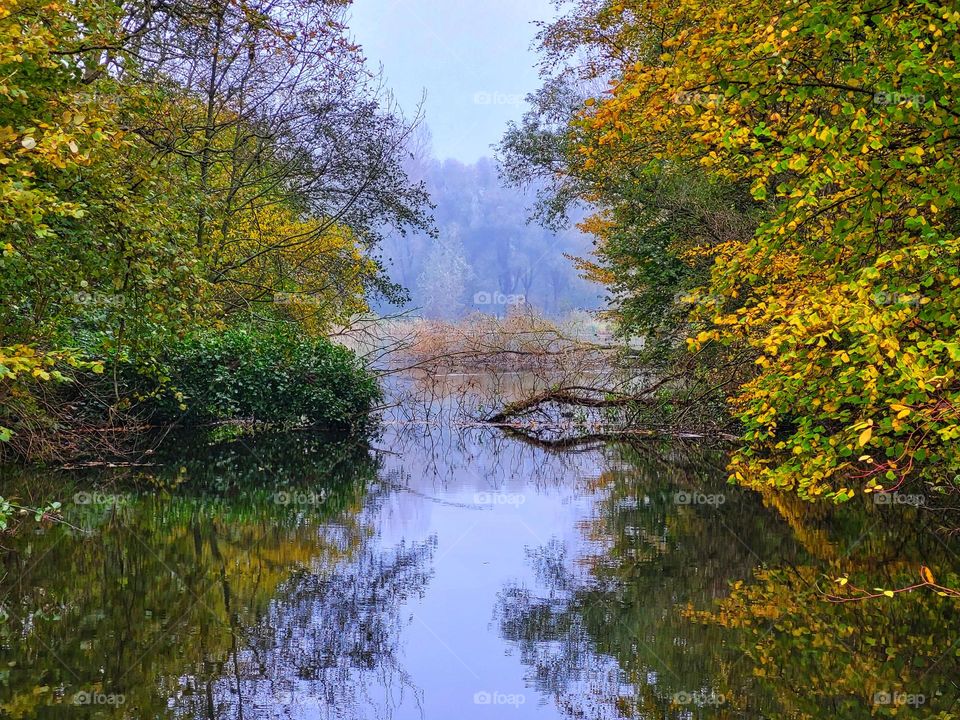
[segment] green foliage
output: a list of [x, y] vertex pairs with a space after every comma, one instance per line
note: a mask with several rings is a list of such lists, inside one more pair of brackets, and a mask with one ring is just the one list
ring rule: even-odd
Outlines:
[[[960, 358], [960, 187], [957, 183], [960, 12], [954, 4], [925, 0], [880, 3], [824, 0], [786, 5], [765, 0], [633, 0], [613, 2], [582, 2], [543, 33], [548, 58], [569, 58], [585, 47], [584, 77], [610, 79], [609, 92], [587, 99], [567, 117], [560, 165], [572, 180], [559, 185], [599, 210], [583, 225], [598, 237], [598, 260], [586, 268], [612, 288], [617, 309], [627, 331], [655, 329], [660, 316], [679, 318], [671, 326], [689, 330], [691, 355], [734, 370], [719, 383], [744, 431], [729, 468], [732, 479], [757, 487], [773, 487], [811, 498], [847, 500], [858, 492], [890, 492], [911, 481], [949, 487], [960, 466], [960, 380], [957, 369]], [[698, 285], [687, 297], [670, 300], [670, 291]], [[650, 180], [667, 179], [667, 192], [658, 195]]]
[[178, 420], [196, 424], [241, 420], [288, 425], [304, 425], [331, 427], [349, 427], [362, 425], [373, 404], [379, 397], [379, 386], [350, 350], [322, 338], [298, 337], [281, 329], [272, 332], [236, 327], [225, 331], [192, 335], [172, 346], [165, 357], [170, 385], [155, 403], [157, 418], [171, 421]]
[[[145, 377], [162, 378], [171, 345], [190, 356], [181, 338], [243, 323], [252, 315], [314, 338], [366, 311], [368, 294], [392, 291], [375, 256], [382, 232], [428, 226], [425, 191], [406, 177], [403, 148], [411, 127], [380, 92], [343, 23], [347, 3], [298, 0], [205, 3], [192, 0], [154, 7], [106, 0], [52, 1], [0, 0], [0, 362], [26, 348], [40, 358], [60, 359], [74, 347], [73, 363], [95, 360], [111, 368], [103, 380], [73, 372], [59, 376], [46, 365], [33, 374], [0, 373], [0, 441], [17, 453], [46, 457], [53, 446], [76, 449], [78, 423], [132, 424]], [[353, 360], [317, 341], [310, 352], [276, 342], [269, 348], [288, 355], [276, 362], [317, 363], [316, 371], [290, 370], [293, 378], [317, 377], [298, 395], [256, 350], [250, 373], [269, 379], [258, 386], [240, 372], [222, 406], [205, 400], [193, 416], [219, 419], [237, 414], [271, 420], [344, 423], [373, 396], [365, 380], [343, 384], [344, 397], [324, 396], [319, 386], [352, 375]], [[273, 409], [253, 392], [285, 392]], [[47, 384], [47, 375], [76, 385], [72, 390]], [[288, 414], [276, 409], [290, 401]]]
[[34, 438], [27, 432], [23, 437], [18, 431], [24, 427], [28, 429], [54, 424], [54, 420], [49, 410], [52, 397], [56, 397], [56, 389], [50, 386], [68, 384], [77, 372], [86, 371], [95, 375], [104, 372], [101, 363], [82, 360], [78, 351], [74, 349], [65, 349], [54, 352], [40, 352], [36, 348], [24, 345], [16, 345], [9, 347], [0, 347], [0, 451], [10, 449], [20, 454], [25, 454]]
[[163, 111], [164, 96], [140, 85], [126, 84], [99, 55], [84, 48], [111, 45], [122, 34], [123, 12], [117, 3], [85, 2], [68, 5], [16, 1], [0, 9], [0, 75], [9, 81], [0, 86], [0, 242], [0, 282], [4, 297], [0, 309], [0, 334], [5, 342], [39, 343], [47, 349], [72, 345], [72, 321], [79, 317], [109, 334], [111, 347], [158, 344], [157, 328], [174, 332], [185, 320], [198, 291], [197, 259], [189, 242], [185, 185], [169, 173], [159, 172], [153, 153], [129, 128], [137, 126], [145, 116]]
[[52, 519], [58, 518], [63, 505], [58, 501], [53, 501], [42, 507], [25, 507], [0, 496], [0, 532], [4, 532], [11, 528], [11, 519], [18, 515], [23, 516], [33, 516], [34, 523], [40, 523]]
[[[177, 693], [182, 674], [203, 667], [201, 683], [216, 683], [226, 658], [255, 640], [261, 626], [278, 640], [283, 633], [269, 618], [279, 598], [299, 595], [298, 584], [322, 603], [326, 587], [349, 587], [336, 573], [341, 565], [373, 556], [364, 550], [372, 534], [361, 511], [376, 474], [377, 464], [365, 445], [331, 441], [316, 433], [286, 433], [212, 448], [191, 446], [183, 436], [157, 450], [158, 464], [131, 476], [130, 470], [118, 469], [82, 478], [28, 468], [5, 468], [0, 494], [12, 499], [38, 494], [63, 497], [62, 521], [33, 528], [34, 512], [23, 516], [24, 531], [2, 542], [24, 561], [3, 585], [0, 618], [0, 717], [25, 720], [73, 718], [159, 718], [203, 716], [207, 702], [203, 693]], [[122, 704], [78, 705], [74, 699], [76, 692], [124, 695]], [[358, 635], [368, 614], [358, 614], [337, 624], [333, 639]], [[363, 572], [372, 593], [384, 592], [375, 566]], [[300, 630], [290, 634], [290, 650], [296, 651], [305, 636]], [[180, 694], [185, 699], [176, 710], [170, 708], [169, 698]]]

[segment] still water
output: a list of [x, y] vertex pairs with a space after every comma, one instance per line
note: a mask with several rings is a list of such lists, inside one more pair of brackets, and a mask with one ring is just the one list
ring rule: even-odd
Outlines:
[[557, 451], [535, 447], [492, 430], [393, 425], [370, 442], [297, 433], [212, 443], [171, 437], [143, 467], [58, 475], [8, 471], [0, 494], [23, 500], [64, 497], [64, 521], [4, 537], [0, 589], [0, 718], [381, 718], [443, 720], [455, 718], [960, 718], [958, 602], [925, 590], [867, 602], [834, 603], [825, 599], [841, 573], [865, 587], [897, 588], [915, 583], [920, 565], [928, 565], [942, 584], [960, 588], [957, 540], [941, 530], [945, 516], [904, 503], [852, 503], [837, 511], [740, 490], [723, 483], [722, 456], [692, 447], [662, 444], [596, 446]]

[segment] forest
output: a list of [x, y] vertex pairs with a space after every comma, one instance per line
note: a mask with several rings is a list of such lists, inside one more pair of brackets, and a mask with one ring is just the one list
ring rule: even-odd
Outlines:
[[[478, 32], [515, 19], [516, 1], [404, 0], [405, 20], [420, 18], [437, 43], [418, 49], [456, 89], [405, 108], [351, 24], [364, 1], [386, 17], [392, 0], [0, 0], [0, 718], [334, 718], [338, 720], [521, 717], [606, 720], [959, 718], [960, 472], [960, 6], [950, 0], [555, 0], [531, 28], [525, 51]], [[518, 107], [485, 157], [437, 157], [429, 129], [442, 106], [505, 111]], [[511, 58], [537, 69], [521, 108]], [[356, 26], [401, 43], [389, 21]]]
[[[352, 426], [362, 420], [380, 392], [362, 363], [325, 336], [374, 307], [411, 300], [427, 316], [455, 318], [474, 310], [500, 316], [534, 304], [554, 315], [591, 304], [590, 279], [605, 289], [619, 336], [644, 338], [647, 357], [632, 362], [711, 386], [738, 428], [729, 474], [737, 482], [833, 500], [925, 482], [943, 493], [957, 492], [958, 307], [957, 56], [957, 10], [932, 2], [903, 2], [881, 10], [838, 1], [778, 9], [766, 3], [579, 3], [539, 33], [543, 83], [523, 120], [510, 126], [498, 150], [499, 159], [470, 166], [430, 158], [428, 131], [396, 107], [345, 26], [346, 3], [270, 0], [255, 4], [45, 3], [15, 0], [2, 9], [2, 262], [0, 448], [29, 459], [80, 448], [83, 429], [133, 425], [184, 416], [212, 421], [243, 417]], [[523, 223], [527, 199], [542, 227]]]
[[506, 176], [518, 184], [535, 177], [544, 183], [538, 210], [546, 221], [561, 219], [579, 205], [593, 210], [579, 225], [596, 237], [597, 252], [580, 263], [585, 273], [608, 287], [621, 334], [646, 336], [660, 370], [708, 380], [736, 422], [737, 447], [728, 464], [731, 481], [839, 503], [859, 493], [889, 493], [913, 486], [954, 497], [960, 487], [959, 437], [960, 187], [957, 169], [960, 10], [946, 2], [713, 2], [609, 2], [581, 0], [538, 34], [544, 81], [524, 119], [510, 128], [501, 145]]
[[[503, 177], [495, 160], [485, 157], [470, 165], [453, 160], [439, 161], [429, 153], [428, 129], [418, 128], [418, 140], [407, 166], [410, 178], [423, 181], [433, 204], [434, 231], [387, 235], [383, 245], [385, 265], [391, 279], [409, 291], [409, 300], [403, 308], [428, 318], [455, 320], [476, 312], [502, 317], [527, 307], [551, 318], [560, 319], [578, 311], [600, 310], [605, 289], [585, 278], [570, 259], [590, 253], [591, 238], [572, 223], [562, 227], [545, 227], [530, 217], [540, 183], [527, 187], [512, 187]], [[382, 312], [387, 315], [391, 309], [382, 306]]]
[[[373, 406], [379, 390], [360, 362], [325, 337], [360, 314], [410, 302], [425, 315], [452, 319], [473, 311], [502, 316], [522, 305], [556, 315], [596, 303], [587, 279], [604, 290], [620, 336], [645, 338], [645, 366], [710, 383], [739, 429], [729, 474], [738, 482], [835, 500], [924, 482], [948, 494], [957, 491], [958, 243], [956, 10], [933, 2], [900, 3], [881, 11], [837, 1], [779, 10], [766, 3], [579, 3], [538, 34], [543, 82], [523, 119], [506, 130], [498, 159], [469, 166], [430, 157], [429, 131], [397, 108], [345, 26], [346, 3], [270, 0], [258, 4], [44, 3], [16, 0], [2, 8], [2, 261], [0, 436], [5, 452], [34, 459], [80, 447], [82, 429], [137, 425], [163, 418], [297, 420], [353, 425]], [[334, 378], [348, 379], [349, 392], [330, 394]], [[525, 222], [530, 199], [540, 227]]]

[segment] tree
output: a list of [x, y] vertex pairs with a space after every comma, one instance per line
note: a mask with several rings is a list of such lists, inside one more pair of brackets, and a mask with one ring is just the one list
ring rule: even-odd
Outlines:
[[28, 365], [41, 381], [56, 364], [64, 371], [84, 358], [108, 362], [110, 383], [89, 386], [105, 415], [131, 405], [122, 377], [146, 373], [166, 383], [171, 369], [163, 367], [165, 350], [184, 335], [241, 323], [291, 323], [298, 330], [318, 334], [366, 309], [368, 296], [399, 294], [380, 267], [378, 247], [384, 232], [428, 229], [427, 195], [403, 170], [404, 147], [418, 120], [406, 121], [370, 72], [342, 24], [347, 2], [283, 0], [116, 4], [82, 0], [67, 5], [8, 0], [0, 8], [0, 264], [0, 347], [4, 427], [25, 429], [41, 407], [62, 414], [62, 397], [38, 403], [36, 382], [24, 384]]
[[452, 227], [436, 240], [431, 248], [423, 270], [418, 279], [418, 285], [425, 300], [425, 310], [431, 317], [452, 318], [457, 316], [463, 307], [463, 298], [470, 269], [463, 255], [463, 249], [456, 228]]
[[[960, 387], [956, 376], [960, 232], [956, 170], [958, 114], [952, 104], [957, 95], [956, 36], [960, 14], [947, 3], [906, 0], [882, 4], [823, 0], [785, 6], [760, 0], [733, 3], [667, 2], [582, 3], [547, 33], [547, 49], [560, 54], [581, 44], [608, 49], [594, 75], [610, 75], [610, 90], [588, 100], [568, 125], [564, 173], [573, 177], [581, 198], [601, 206], [590, 227], [596, 231], [614, 283], [630, 299], [641, 299], [649, 284], [631, 285], [665, 258], [706, 258], [710, 278], [693, 294], [693, 351], [720, 343], [728, 354], [747, 354], [730, 407], [743, 426], [741, 450], [731, 459], [731, 476], [747, 484], [793, 490], [805, 497], [849, 498], [856, 490], [893, 491], [910, 478], [950, 486], [960, 463], [956, 444]], [[638, 207], [649, 249], [649, 228], [637, 198], [651, 175], [658, 180], [690, 167], [696, 183], [721, 190], [707, 218], [730, 218], [718, 238], [680, 225], [670, 231], [665, 254], [628, 251]], [[670, 219], [670, 211], [657, 205], [655, 223]], [[700, 201], [682, 204], [686, 214]]]

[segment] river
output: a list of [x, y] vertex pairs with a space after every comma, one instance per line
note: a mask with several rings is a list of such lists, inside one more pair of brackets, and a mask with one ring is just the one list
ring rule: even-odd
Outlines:
[[314, 718], [432, 720], [484, 718], [777, 718], [960, 717], [956, 601], [923, 589], [878, 600], [838, 603], [828, 599], [842, 573], [886, 589], [912, 584], [925, 564], [945, 583], [958, 580], [957, 540], [939, 530], [942, 519], [909, 496], [882, 504], [856, 501], [836, 510], [726, 485], [721, 454], [692, 445], [654, 442], [548, 450], [509, 438], [494, 429], [396, 422], [371, 439], [359, 441], [304, 432], [246, 437], [215, 443], [171, 435], [141, 467], [66, 473], [5, 469], [2, 496], [63, 498], [63, 523], [24, 524], [19, 534], [3, 536], [0, 629], [0, 716], [12, 718]]

